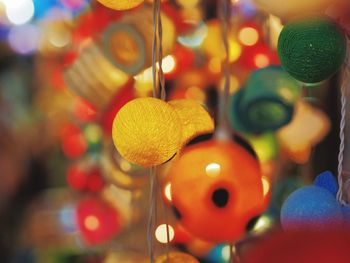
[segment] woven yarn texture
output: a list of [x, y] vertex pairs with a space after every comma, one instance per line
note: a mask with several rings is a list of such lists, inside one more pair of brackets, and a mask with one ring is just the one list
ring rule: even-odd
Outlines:
[[283, 29], [280, 35], [278, 43], [278, 52], [282, 66], [289, 74], [298, 80], [307, 83], [318, 83], [332, 76], [341, 66], [345, 60], [346, 52], [346, 38], [344, 32], [335, 23], [328, 19], [324, 18], [313, 18], [308, 20], [296, 21], [287, 24]]
[[164, 101], [154, 98], [138, 98], [127, 103], [117, 114], [113, 123], [112, 136], [115, 146], [119, 152], [126, 160], [144, 167], [149, 167], [159, 165], [167, 161], [173, 157], [181, 147], [182, 136], [181, 129], [182, 131], [181, 122], [174, 108]]
[[96, 0], [99, 2], [103, 5], [109, 8], [116, 10], [127, 10], [135, 7], [141, 4], [145, 0]]

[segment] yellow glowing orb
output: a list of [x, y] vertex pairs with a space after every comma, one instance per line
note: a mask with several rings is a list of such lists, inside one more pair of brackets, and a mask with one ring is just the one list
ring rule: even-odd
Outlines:
[[103, 5], [109, 8], [116, 10], [127, 10], [135, 7], [139, 5], [145, 1], [143, 0], [96, 0], [99, 2]]
[[160, 256], [156, 258], [155, 263], [185, 263], [183, 262], [190, 263], [199, 263], [199, 261], [192, 256], [191, 255], [179, 252], [170, 252], [167, 256], [167, 254]]
[[190, 140], [198, 135], [212, 132], [214, 128], [214, 123], [208, 112], [206, 110], [201, 104], [196, 101], [192, 100], [183, 99], [181, 100], [174, 100], [169, 102], [170, 105], [173, 106], [178, 115], [181, 122], [182, 130], [182, 143], [185, 144]]
[[149, 167], [161, 164], [171, 159], [177, 153], [181, 146], [182, 142], [182, 132], [181, 121], [174, 107], [163, 101], [158, 99], [147, 97], [149, 98], [138, 98], [127, 103], [117, 114], [113, 123], [112, 135], [115, 146], [120, 154], [127, 160], [140, 166]]
[[243, 27], [239, 32], [239, 39], [242, 44], [247, 46], [251, 46], [255, 45], [258, 41], [259, 39], [259, 35], [258, 31], [254, 28], [250, 27]]

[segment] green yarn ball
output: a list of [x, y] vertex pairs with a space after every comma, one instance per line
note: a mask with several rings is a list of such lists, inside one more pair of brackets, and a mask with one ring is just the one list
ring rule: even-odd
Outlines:
[[310, 19], [292, 22], [285, 25], [279, 37], [278, 44], [278, 52], [282, 67], [292, 76], [299, 81], [306, 83], [318, 83], [330, 77], [339, 70], [345, 59], [346, 55], [347, 42], [345, 34], [341, 28], [331, 20], [326, 18], [314, 18]]

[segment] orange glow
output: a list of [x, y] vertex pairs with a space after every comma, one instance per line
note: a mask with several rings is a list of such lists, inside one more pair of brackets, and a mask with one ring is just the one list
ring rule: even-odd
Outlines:
[[277, 136], [283, 150], [287, 155], [290, 158], [297, 163], [304, 163], [308, 161], [311, 151], [313, 146], [320, 142], [326, 136], [330, 129], [331, 125], [329, 120], [326, 114], [303, 101], [298, 101], [292, 122], [278, 131]]
[[84, 224], [86, 228], [87, 229], [93, 231], [97, 230], [99, 227], [100, 223], [97, 217], [92, 215], [88, 215], [84, 221]]
[[214, 57], [210, 59], [208, 65], [209, 69], [212, 73], [217, 74], [221, 72], [221, 59], [217, 57]]
[[255, 64], [257, 68], [263, 68], [268, 66], [270, 62], [269, 57], [267, 55], [263, 54], [257, 54], [254, 59]]
[[238, 37], [241, 43], [246, 46], [252, 46], [256, 44], [258, 42], [259, 38], [259, 34], [257, 30], [255, 28], [251, 27], [245, 27], [241, 29], [238, 34]]
[[188, 146], [185, 148], [179, 158], [175, 160], [169, 172], [170, 183], [172, 184], [172, 196], [173, 204], [182, 216], [180, 223], [190, 232], [196, 236], [203, 239], [214, 242], [227, 242], [235, 240], [245, 232], [245, 227], [249, 220], [263, 211], [266, 205], [266, 199], [264, 196], [262, 177], [258, 161], [243, 148], [232, 142], [211, 140]]

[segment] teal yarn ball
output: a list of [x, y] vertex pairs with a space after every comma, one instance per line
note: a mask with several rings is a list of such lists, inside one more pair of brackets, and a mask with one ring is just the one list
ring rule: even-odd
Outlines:
[[291, 121], [293, 115], [295, 103], [300, 96], [301, 92], [301, 85], [280, 67], [276, 66], [270, 66], [265, 68], [253, 71], [250, 76], [244, 87], [231, 98], [229, 112], [229, 121], [232, 128], [242, 132], [259, 133], [277, 130]]
[[344, 31], [334, 22], [327, 18], [322, 18], [318, 17], [304, 20], [294, 21], [285, 25], [279, 37], [278, 44], [278, 52], [282, 67], [292, 76], [296, 79], [305, 83], [317, 83], [325, 80], [337, 72], [346, 59], [347, 40]]

